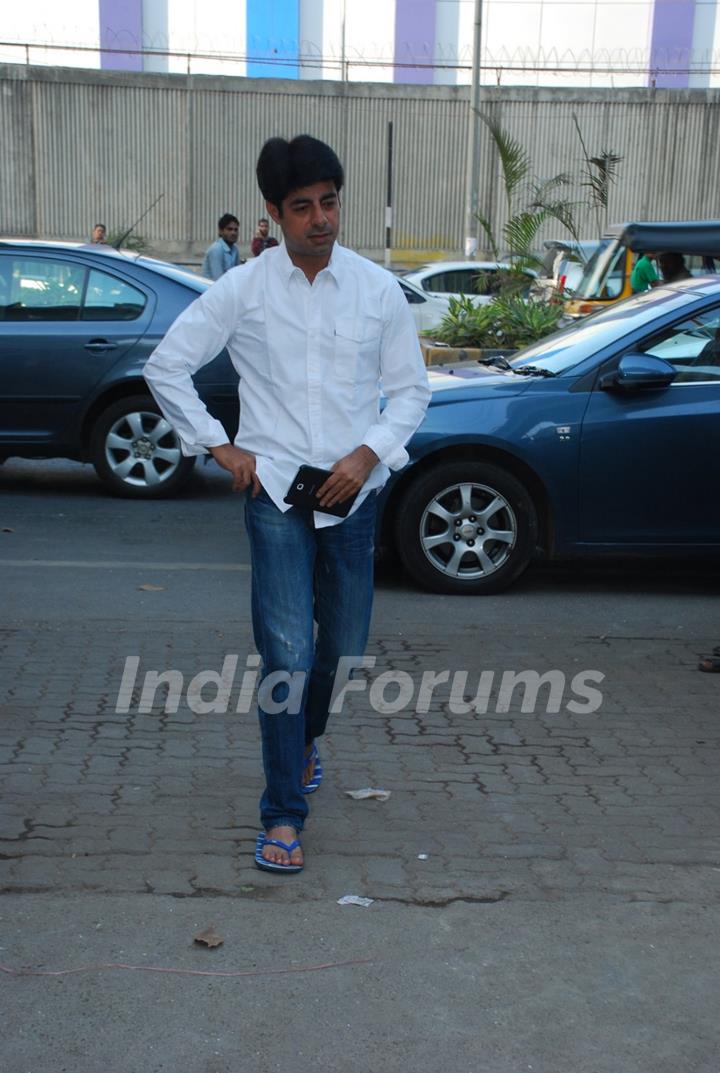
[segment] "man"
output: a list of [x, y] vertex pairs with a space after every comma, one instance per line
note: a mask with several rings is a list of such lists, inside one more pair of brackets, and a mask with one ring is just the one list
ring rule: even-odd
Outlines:
[[682, 280], [692, 278], [690, 271], [687, 268], [684, 257], [681, 253], [673, 252], [664, 252], [659, 254], [658, 259], [658, 264], [660, 268], [664, 282], [669, 283], [673, 283]]
[[[245, 516], [252, 559], [252, 622], [265, 676], [300, 674], [300, 694], [296, 704], [289, 703], [290, 684], [272, 695], [273, 705], [259, 692], [259, 712], [266, 786], [260, 804], [262, 826], [254, 854], [258, 867], [277, 872], [300, 871], [304, 862], [298, 837], [308, 813], [307, 795], [318, 787], [322, 773], [316, 743], [326, 728], [336, 669], [341, 657], [358, 660], [366, 646], [372, 602], [376, 494], [392, 470], [408, 461], [404, 445], [421, 422], [429, 397], [426, 373], [408, 304], [395, 279], [385, 270], [337, 244], [343, 171], [332, 148], [306, 134], [289, 141], [274, 137], [265, 144], [258, 159], [257, 176], [270, 216], [282, 231], [284, 243], [221, 278], [179, 317], [146, 365], [145, 377], [188, 455], [209, 452], [232, 476], [235, 491], [247, 490]], [[240, 423], [234, 445], [198, 399], [190, 376], [226, 346], [240, 377]], [[317, 491], [318, 510], [289, 507], [284, 499], [300, 466], [305, 464], [331, 471]], [[325, 512], [357, 494], [350, 513], [344, 520]], [[388, 403], [380, 413], [380, 380]]]
[[217, 280], [226, 272], [240, 263], [239, 253], [236, 245], [239, 233], [239, 221], [234, 215], [226, 213], [218, 220], [218, 238], [207, 250], [201, 270], [202, 275], [213, 280]]
[[638, 259], [633, 268], [631, 274], [631, 288], [633, 293], [638, 293], [646, 291], [656, 286], [658, 282], [658, 276], [655, 268], [652, 262], [656, 255], [654, 252], [646, 252]]
[[92, 231], [91, 240], [91, 244], [105, 244], [107, 233], [106, 228], [104, 224], [99, 223], [94, 226]]
[[251, 252], [254, 257], [258, 257], [264, 250], [274, 247], [278, 245], [278, 240], [269, 235], [269, 222], [267, 218], [261, 218], [258, 222], [257, 229], [251, 243]]

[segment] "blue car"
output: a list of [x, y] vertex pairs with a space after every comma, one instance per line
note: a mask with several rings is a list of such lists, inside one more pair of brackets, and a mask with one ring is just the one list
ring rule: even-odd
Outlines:
[[[194, 274], [153, 259], [120, 253], [107, 246], [85, 246], [0, 240], [0, 461], [11, 456], [34, 458], [64, 457], [91, 462], [110, 491], [128, 497], [149, 498], [177, 493], [188, 478], [195, 460], [182, 457], [177, 438], [149, 393], [141, 372], [149, 355], [180, 312], [210, 284]], [[225, 352], [194, 377], [199, 393], [232, 439], [238, 426], [237, 377]]]
[[[720, 285], [716, 276], [661, 287], [613, 306], [495, 365], [463, 365], [430, 374], [434, 394], [426, 418], [409, 445], [411, 463], [390, 481], [383, 493], [378, 543], [393, 548], [416, 583], [436, 592], [475, 594], [499, 592], [513, 583], [535, 554], [708, 552], [720, 548], [720, 497], [714, 494], [713, 469], [720, 445]], [[0, 240], [0, 457], [63, 457], [91, 461], [108, 488], [119, 495], [147, 498], [178, 493], [187, 480], [195, 460], [182, 457], [175, 433], [160, 413], [141, 376], [146, 359], [177, 315], [210, 284], [197, 276], [153, 259], [116, 253], [113, 249]], [[233, 440], [238, 418], [237, 375], [224, 351], [194, 377], [199, 393]]]
[[425, 420], [410, 444], [411, 464], [386, 487], [380, 542], [394, 547], [408, 572], [424, 588], [445, 593], [482, 594], [500, 592], [516, 580], [539, 548], [548, 555], [711, 552], [720, 549], [720, 500], [713, 477], [720, 452], [720, 284], [715, 276], [664, 286], [614, 306], [523, 350], [513, 360], [429, 374], [435, 391]]

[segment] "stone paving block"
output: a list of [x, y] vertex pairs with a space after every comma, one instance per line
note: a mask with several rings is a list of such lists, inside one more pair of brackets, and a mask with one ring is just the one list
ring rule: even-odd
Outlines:
[[29, 764], [33, 764], [38, 762], [47, 763], [56, 750], [56, 741], [52, 738], [37, 737], [25, 741], [18, 747], [17, 756], [13, 756], [8, 750], [6, 754], [7, 758], [2, 760], [2, 764], [19, 761]]
[[12, 861], [11, 879], [9, 884], [12, 889], [39, 890], [46, 890], [61, 889], [60, 861], [50, 858], [29, 856]]
[[[696, 874], [716, 858], [708, 831], [717, 830], [720, 807], [714, 781], [720, 738], [715, 717], [702, 710], [716, 694], [694, 679], [680, 688], [669, 671], [663, 689], [674, 704], [647, 703], [650, 684], [658, 692], [656, 649], [647, 641], [647, 674], [638, 674], [633, 661], [601, 650], [596, 657], [616, 675], [596, 718], [560, 713], [451, 713], [439, 691], [431, 711], [382, 717], [368, 709], [367, 693], [354, 697], [325, 744], [328, 774], [304, 837], [309, 864], [295, 890], [323, 899], [334, 884], [374, 882], [383, 896], [407, 899], [469, 897], [492, 881], [529, 896], [569, 894], [603, 882], [603, 869], [624, 882], [651, 883], [639, 869], [653, 863], [675, 865], [661, 879], [694, 897], [699, 889]], [[142, 653], [144, 666], [183, 666], [185, 670], [217, 664], [217, 634], [212, 629], [184, 624], [182, 636], [158, 639], [128, 627], [123, 635], [74, 627], [59, 670], [46, 655], [33, 657], [32, 680], [18, 678], [17, 695], [44, 694], [41, 703], [12, 703], [24, 745], [16, 752], [17, 737], [5, 739], [3, 792], [12, 799], [13, 833], [22, 834], [26, 817], [52, 825], [77, 818], [76, 829], [57, 829], [49, 838], [7, 843], [53, 873], [58, 884], [101, 882], [104, 889], [159, 890], [191, 895], [191, 866], [202, 876], [216, 870], [216, 882], [202, 880], [207, 889], [230, 890], [234, 882], [260, 888], [281, 901], [298, 896], [252, 868], [252, 845], [261, 783], [255, 718], [199, 717], [189, 711], [117, 714], [112, 709], [122, 667], [117, 644]], [[468, 635], [466, 651], [445, 641], [416, 644], [403, 637], [379, 638], [372, 650], [379, 658], [375, 672], [406, 668], [415, 679], [429, 660], [449, 667], [467, 665], [476, 641]], [[521, 637], [512, 659], [571, 670], [574, 658], [595, 658], [592, 648], [569, 651], [567, 643]], [[387, 804], [350, 802], [342, 789], [376, 784], [394, 790]], [[426, 845], [445, 866], [435, 875], [421, 869], [413, 851]], [[487, 648], [485, 664], [506, 665], [506, 640]], [[473, 826], [470, 835], [455, 829], [464, 805]], [[65, 860], [64, 852], [82, 852], [87, 845], [97, 856]], [[688, 683], [704, 701], [689, 703]], [[522, 856], [529, 847], [545, 857]], [[31, 855], [42, 844], [45, 859]]]
[[194, 870], [191, 881], [195, 890], [211, 891], [221, 891], [233, 894], [238, 888], [238, 871], [234, 854], [226, 856], [206, 855], [202, 858], [194, 857]]
[[497, 856], [505, 858], [525, 858], [529, 859], [538, 858], [544, 860], [562, 860], [565, 856], [565, 847], [536, 841], [523, 843], [506, 843], [499, 844], [485, 843], [483, 847], [483, 854], [490, 857]]

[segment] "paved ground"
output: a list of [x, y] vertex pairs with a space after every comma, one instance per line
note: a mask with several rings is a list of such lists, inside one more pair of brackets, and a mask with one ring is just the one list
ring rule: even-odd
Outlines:
[[[212, 471], [199, 478], [191, 497], [158, 506], [106, 500], [84, 469], [11, 463], [4, 468], [0, 573], [5, 610], [0, 638], [0, 740], [3, 1038], [2, 1073], [153, 1073], [219, 1073], [311, 1067], [329, 1073], [456, 1070], [473, 1073], [719, 1073], [717, 938], [720, 894], [719, 677], [696, 672], [697, 655], [720, 641], [716, 610], [720, 573], [709, 568], [604, 566], [535, 569], [507, 596], [466, 601], [418, 593], [386, 569], [380, 573], [367, 689], [353, 694], [322, 747], [326, 775], [305, 834], [306, 869], [299, 877], [268, 877], [250, 864], [260, 783], [255, 717], [234, 711], [251, 643], [246, 607], [249, 579], [237, 501]], [[150, 670], [219, 671], [227, 653], [239, 656], [230, 713], [192, 711], [184, 692], [176, 711], [167, 711], [162, 689], [148, 712], [139, 711], [141, 677]], [[384, 672], [409, 674], [416, 694], [425, 671], [467, 672], [464, 689], [439, 686], [427, 710], [373, 711], [369, 689]], [[521, 670], [551, 671], [562, 694], [548, 711], [548, 687], [525, 712], [519, 688], [502, 711], [502, 674]], [[136, 689], [127, 713], [115, 709], [127, 656], [139, 657]], [[598, 671], [603, 703], [591, 712], [577, 674]], [[389, 801], [353, 801], [344, 791], [369, 785], [392, 791]], [[225, 943], [209, 951], [191, 940], [212, 924]], [[336, 904], [347, 893], [375, 899], [368, 909]], [[479, 712], [469, 710], [482, 673], [487, 696]]]

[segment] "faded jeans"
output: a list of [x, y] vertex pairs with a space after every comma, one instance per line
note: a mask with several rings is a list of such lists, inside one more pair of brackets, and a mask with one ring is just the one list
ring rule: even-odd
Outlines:
[[[258, 706], [266, 787], [260, 801], [261, 821], [265, 830], [284, 824], [302, 830], [308, 811], [307, 796], [301, 791], [306, 747], [325, 732], [338, 660], [342, 657], [361, 657], [366, 647], [372, 606], [376, 494], [372, 491], [354, 513], [337, 524], [315, 529], [312, 512], [294, 506], [282, 513], [263, 490], [256, 498], [246, 497], [245, 518], [250, 543], [252, 567], [252, 619], [255, 643], [261, 657], [263, 679], [275, 671], [304, 674], [300, 705], [288, 705], [290, 710], [273, 713]], [[285, 684], [278, 684], [270, 694], [278, 706], [294, 692]], [[261, 681], [260, 700], [270, 709], [271, 705], [263, 695]]]

